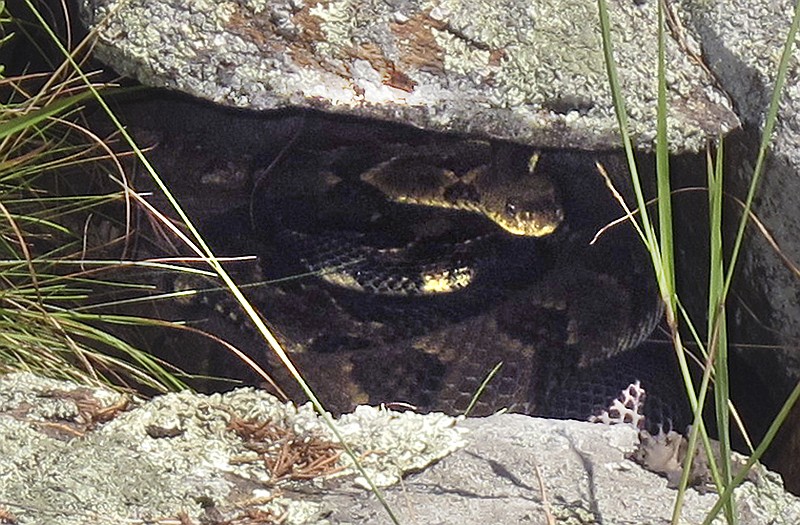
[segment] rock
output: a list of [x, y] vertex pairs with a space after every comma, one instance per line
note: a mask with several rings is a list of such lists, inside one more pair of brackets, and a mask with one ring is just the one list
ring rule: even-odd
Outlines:
[[[97, 56], [122, 73], [133, 77], [146, 85], [174, 89], [224, 105], [259, 110], [296, 106], [407, 123], [430, 130], [473, 134], [554, 148], [606, 149], [620, 146], [617, 121], [610, 95], [595, 4], [579, 0], [563, 1], [488, 0], [465, 2], [458, 0], [395, 0], [391, 2], [274, 0], [199, 0], [189, 4], [164, 0], [83, 0], [82, 16], [98, 35]], [[656, 2], [609, 2], [617, 64], [629, 115], [632, 135], [640, 147], [650, 149], [656, 133]], [[686, 49], [697, 44], [684, 34], [679, 42], [667, 37], [667, 59], [669, 72], [670, 146], [675, 151], [699, 151], [708, 140], [739, 126], [738, 120], [704, 68]]]
[[[97, 523], [98, 516], [110, 524], [131, 518], [154, 520], [186, 516], [193, 520], [211, 511], [231, 517], [240, 512], [233, 506], [245, 498], [261, 497], [265, 504], [247, 508], [275, 516], [289, 515], [288, 523], [317, 523], [312, 517], [323, 514], [323, 502], [312, 499], [283, 499], [274, 484], [281, 469], [277, 459], [302, 455], [304, 443], [315, 442], [318, 450], [329, 446], [333, 435], [308, 405], [297, 409], [253, 388], [206, 396], [185, 392], [161, 396], [147, 402], [136, 400], [121, 404], [121, 396], [101, 389], [91, 389], [68, 383], [39, 378], [29, 374], [11, 374], [0, 378], [0, 470], [3, 474], [0, 499], [20, 524], [41, 523], [46, 515], [48, 524]], [[364, 408], [338, 419], [338, 429], [353, 448], [367, 474], [379, 487], [397, 483], [403, 473], [423, 467], [464, 445], [464, 430], [454, 426], [456, 419], [441, 415], [424, 416]], [[349, 459], [340, 458], [338, 470], [330, 460], [332, 478], [342, 477], [348, 486], [364, 485], [351, 468]], [[116, 407], [106, 424], [98, 424], [90, 415]], [[302, 472], [317, 472], [308, 465], [289, 462]], [[280, 437], [275, 443], [255, 437], [267, 434]], [[262, 455], [255, 445], [278, 447]]]
[[[265, 430], [283, 429], [277, 448], [291, 455], [287, 435], [303, 436], [299, 443], [330, 439], [329, 431], [307, 406], [296, 409], [252, 388], [205, 396], [186, 392], [157, 397], [150, 401], [126, 398], [108, 391], [39, 378], [29, 374], [10, 374], [0, 379], [0, 510], [20, 524], [72, 525], [170, 519], [188, 523], [216, 523], [245, 516], [294, 524], [391, 523], [386, 512], [347, 466], [324, 479], [275, 483], [275, 466], [256, 445], [270, 449]], [[505, 415], [463, 420], [435, 414], [424, 416], [362, 407], [353, 414], [344, 416], [336, 423], [372, 477], [386, 487], [382, 493], [402, 523], [541, 523], [549, 513], [561, 523], [667, 523], [676, 493], [667, 488], [667, 481], [626, 459], [635, 444], [636, 432], [629, 428]], [[748, 482], [737, 490], [737, 506], [741, 524], [794, 524], [800, 520], [800, 501], [782, 490], [778, 476], [767, 473], [759, 487]], [[717, 496], [688, 491], [682, 516], [686, 523], [700, 523]]]
[[[400, 523], [420, 521], [427, 523], [546, 523], [545, 517], [549, 512], [557, 523], [574, 524], [604, 523], [619, 524], [669, 523], [677, 491], [667, 488], [667, 480], [643, 469], [626, 458], [636, 444], [636, 434], [631, 428], [620, 426], [610, 427], [574, 421], [545, 420], [516, 415], [497, 415], [486, 418], [467, 420], [461, 425], [470, 429], [467, 446], [420, 473], [407, 479], [402, 486], [388, 489], [385, 495], [390, 504], [401, 512]], [[770, 474], [761, 488], [747, 482], [736, 491], [739, 523], [751, 525], [770, 522], [773, 516], [777, 523], [795, 523], [800, 517], [797, 498], [782, 492], [774, 474]], [[702, 523], [708, 510], [716, 502], [717, 496], [690, 490], [686, 494], [681, 523]], [[390, 523], [373, 504], [368, 511], [358, 506], [345, 507], [331, 516], [334, 521], [376, 523]]]
[[[750, 395], [754, 411], [770, 419], [800, 379], [800, 354], [796, 345], [800, 337], [800, 274], [797, 264], [800, 259], [800, 239], [798, 232], [800, 213], [800, 52], [794, 44], [785, 85], [781, 94], [778, 118], [771, 147], [767, 154], [762, 181], [757, 191], [753, 210], [772, 239], [768, 239], [751, 221], [743, 246], [734, 298], [728, 302], [733, 342], [742, 345], [737, 355], [743, 362], [741, 374], [746, 382], [742, 389]], [[679, 3], [687, 26], [702, 43], [704, 60], [732, 101], [744, 126], [744, 132], [732, 134], [726, 145], [725, 182], [727, 191], [743, 200], [748, 190], [763, 131], [764, 118], [771, 99], [779, 61], [789, 29], [795, 3], [788, 0], [749, 2], [738, 0], [715, 2], [685, 0]], [[796, 462], [800, 449], [800, 419], [799, 412], [782, 440], [783, 446], [773, 451], [775, 466], [794, 472], [786, 485], [800, 491], [800, 474]], [[741, 206], [728, 198], [727, 238], [733, 239], [741, 214]]]

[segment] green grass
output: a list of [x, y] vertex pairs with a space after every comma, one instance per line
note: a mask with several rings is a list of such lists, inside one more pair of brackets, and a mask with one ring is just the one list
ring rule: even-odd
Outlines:
[[[81, 107], [95, 96], [83, 83], [63, 70], [59, 72], [2, 78], [0, 83], [7, 98], [0, 102], [0, 371], [30, 371], [49, 377], [68, 379], [91, 385], [107, 385], [164, 392], [186, 387], [170, 367], [102, 328], [109, 324], [148, 324], [160, 321], [119, 315], [81, 313], [76, 309], [91, 303], [99, 290], [130, 286], [125, 283], [103, 280], [93, 275], [107, 265], [100, 260], [94, 263], [78, 262], [84, 254], [83, 232], [75, 230], [75, 219], [106, 203], [126, 199], [126, 191], [98, 194], [52, 195], [51, 188], [69, 181], [76, 173], [94, 170], [104, 176], [109, 176], [106, 166], [118, 162], [108, 144], [81, 125]], [[4, 10], [4, 3], [0, 2], [0, 24], [5, 24], [0, 46], [18, 35], [5, 31], [12, 20]]]
[[[713, 377], [714, 404], [719, 436], [721, 465], [711, 462], [712, 477], [721, 496], [704, 523], [710, 523], [722, 509], [728, 523], [736, 523], [733, 489], [743, 481], [749, 468], [763, 455], [800, 394], [800, 385], [793, 391], [742, 471], [734, 477], [730, 460], [730, 411], [728, 367], [728, 341], [725, 308], [746, 227], [752, 214], [752, 203], [758, 187], [776, 119], [780, 97], [800, 19], [800, 1], [796, 4], [792, 23], [777, 72], [773, 95], [767, 114], [758, 155], [732, 251], [725, 260], [722, 241], [723, 227], [722, 211], [724, 190], [723, 168], [724, 150], [722, 138], [717, 139], [716, 152], [708, 151], [709, 243], [708, 323], [705, 342], [701, 340], [692, 322], [681, 307], [677, 295], [672, 226], [672, 191], [669, 174], [669, 159], [666, 129], [667, 119], [666, 91], [664, 1], [658, 1], [658, 114], [656, 148], [657, 203], [659, 231], [657, 236], [642, 191], [627, 123], [627, 117], [614, 63], [609, 19], [605, 0], [598, 0], [608, 76], [637, 201], [640, 233], [650, 253], [666, 310], [666, 316], [690, 401], [695, 414], [684, 471], [674, 509], [673, 523], [677, 524], [688, 481], [689, 469], [698, 440], [702, 439], [708, 458], [713, 458], [707, 433], [701, 416], [708, 386]], [[704, 372], [698, 391], [690, 375], [679, 324], [683, 320], [705, 359]]]

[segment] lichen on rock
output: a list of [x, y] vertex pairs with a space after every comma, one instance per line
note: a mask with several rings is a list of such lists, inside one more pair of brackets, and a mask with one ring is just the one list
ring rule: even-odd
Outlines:
[[[437, 131], [469, 133], [546, 147], [596, 149], [619, 147], [620, 139], [605, 68], [598, 15], [593, 4], [582, 1], [528, 0], [399, 0], [391, 2], [367, 2], [363, 0], [230, 0], [223, 2], [197, 0], [189, 4], [165, 0], [83, 0], [82, 16], [98, 34], [97, 56], [121, 72], [147, 85], [172, 88], [228, 106], [260, 110], [299, 106], [402, 122]], [[618, 70], [634, 139], [644, 150], [653, 146], [656, 121], [656, 3], [612, 2], [609, 7]], [[708, 138], [723, 134], [739, 124], [726, 99], [700, 64], [685, 52], [683, 43], [667, 37], [669, 145], [674, 151], [699, 151]]]
[[[326, 512], [323, 504], [312, 499], [288, 497], [280, 489], [300, 478], [285, 476], [278, 480], [265, 451], [272, 446], [278, 453], [287, 443], [261, 443], [266, 449], [256, 449], [234, 430], [234, 423], [250, 422], [273, 425], [285, 436], [303, 443], [313, 439], [335, 441], [329, 429], [308, 405], [297, 408], [252, 387], [209, 396], [184, 392], [162, 395], [149, 401], [135, 400], [107, 422], [89, 427], [70, 426], [80, 412], [68, 409], [70, 401], [53, 411], [52, 396], [69, 401], [77, 391], [84, 398], [106, 399], [110, 406], [119, 396], [113, 392], [39, 378], [29, 374], [13, 374], [0, 377], [0, 472], [4, 473], [0, 491], [0, 500], [14, 504], [13, 512], [20, 524], [37, 523], [45, 513], [52, 525], [96, 523], [99, 515], [107, 522], [174, 519], [184, 515], [195, 521], [210, 511], [231, 518], [247, 510], [275, 517], [286, 516], [286, 523], [317, 523]], [[455, 419], [440, 415], [399, 414], [367, 408], [336, 423], [357, 456], [364, 456], [364, 468], [380, 487], [394, 484], [407, 472], [420, 469], [464, 445], [463, 430], [455, 426]], [[341, 461], [330, 469], [338, 486], [364, 485], [362, 480], [356, 477], [349, 461]]]

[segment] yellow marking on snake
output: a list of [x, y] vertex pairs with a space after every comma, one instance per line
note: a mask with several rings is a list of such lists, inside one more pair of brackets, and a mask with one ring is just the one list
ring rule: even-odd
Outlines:
[[422, 274], [423, 284], [423, 291], [426, 293], [449, 293], [466, 287], [473, 281], [475, 271], [467, 266]]
[[378, 165], [362, 174], [361, 180], [380, 190], [386, 197], [395, 202], [461, 210], [482, 214], [509, 233], [520, 236], [541, 237], [554, 233], [563, 220], [564, 214], [554, 186], [548, 177], [535, 173], [539, 155], [535, 153], [528, 161], [528, 173], [518, 174], [503, 173], [489, 164], [480, 165], [459, 176], [451, 170], [422, 162], [411, 156], [399, 156]]

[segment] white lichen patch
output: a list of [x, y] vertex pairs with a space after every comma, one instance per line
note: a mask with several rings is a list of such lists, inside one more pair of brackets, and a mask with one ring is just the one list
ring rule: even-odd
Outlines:
[[366, 60], [354, 60], [352, 67], [352, 81], [357, 90], [361, 92], [364, 102], [370, 104], [384, 104], [389, 103], [404, 104], [408, 98], [408, 93], [401, 90], [384, 84], [381, 74]]
[[432, 31], [436, 42], [444, 51], [444, 64], [445, 70], [461, 75], [470, 77], [476, 75], [481, 77], [485, 77], [490, 73], [489, 66], [490, 54], [488, 50], [476, 48], [470, 45], [462, 39], [458, 38], [451, 33], [446, 31], [438, 30], [434, 28]]
[[[411, 412], [397, 412], [369, 406], [360, 406], [351, 414], [342, 415], [337, 425], [345, 440], [353, 445], [357, 454], [364, 453], [361, 463], [376, 485], [383, 487], [397, 483], [405, 473], [421, 469], [465, 445], [464, 434], [465, 430], [457, 426], [457, 419], [440, 413], [422, 415]], [[366, 487], [366, 481], [358, 476], [356, 483]], [[345, 464], [351, 464], [350, 458], [343, 457]]]
[[337, 50], [341, 48], [342, 44], [351, 42], [356, 28], [357, 12], [353, 3], [347, 0], [340, 0], [317, 4], [309, 9], [309, 14], [318, 17], [322, 22], [320, 26], [327, 40], [317, 43], [318, 49], [324, 53], [335, 55]]
[[[284, 497], [264, 491], [281, 485], [265, 460], [235, 428], [250, 424], [272, 424], [286, 436], [294, 436], [301, 441], [336, 442], [332, 432], [308, 404], [298, 408], [255, 389], [245, 388], [223, 394], [201, 395], [185, 392], [160, 396], [116, 413], [112, 420], [56, 438], [50, 437], [40, 420], [57, 425], [60, 417], [73, 418], [76, 411], [60, 406], [53, 407], [44, 393], [76, 391], [103, 399], [112, 407], [118, 400], [117, 395], [103, 389], [87, 389], [70, 383], [43, 379], [29, 374], [16, 374], [0, 377], [0, 500], [16, 502], [22, 510], [14, 512], [20, 524], [39, 523], [38, 509], [57, 509], [47, 514], [47, 522], [55, 525], [96, 523], [100, 514], [108, 522], [175, 520], [180, 512], [197, 522], [210, 504], [230, 519], [244, 507], [285, 519], [284, 523], [319, 523], [327, 510], [322, 502]], [[419, 470], [463, 445], [462, 431], [455, 426], [455, 419], [440, 415], [401, 414], [365, 407], [335, 423], [378, 486], [388, 486], [410, 470]], [[356, 477], [351, 461], [341, 456], [341, 468], [335, 468], [339, 483], [364, 483]]]

